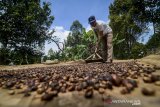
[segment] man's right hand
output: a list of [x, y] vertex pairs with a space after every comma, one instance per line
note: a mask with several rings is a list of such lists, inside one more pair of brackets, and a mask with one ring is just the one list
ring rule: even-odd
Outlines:
[[95, 53], [97, 53], [98, 47], [98, 43], [97, 41], [95, 49]]

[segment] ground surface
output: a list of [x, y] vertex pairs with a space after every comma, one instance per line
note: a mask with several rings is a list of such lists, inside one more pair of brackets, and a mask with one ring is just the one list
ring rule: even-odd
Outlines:
[[[160, 103], [160, 86], [157, 86], [152, 83], [144, 83], [141, 77], [137, 78], [138, 84], [138, 88], [135, 88], [130, 94], [122, 95], [119, 91], [124, 87], [113, 87], [113, 90], [106, 89], [104, 94], [100, 95], [97, 91], [94, 91], [94, 95], [92, 99], [88, 99], [84, 98], [84, 91], [76, 92], [78, 91], [63, 93], [59, 93], [57, 98], [56, 96], [52, 101], [49, 102], [41, 101], [40, 97], [42, 96], [36, 94], [36, 92], [34, 92], [28, 97], [24, 97], [24, 95], [22, 94], [9, 95], [8, 92], [10, 90], [0, 88], [0, 107], [83, 107], [109, 107], [107, 106], [113, 107], [117, 107], [121, 106], [125, 107], [132, 106], [132, 104], [131, 103], [125, 104], [120, 104], [122, 103], [116, 104], [109, 104], [110, 100], [121, 100], [119, 99], [134, 101], [140, 101], [140, 106], [145, 107], [159, 107]], [[23, 69], [44, 67], [63, 66], [75, 65], [80, 63], [84, 63], [81, 60], [80, 62], [76, 61], [78, 62], [73, 62], [63, 63], [52, 65], [36, 64], [32, 65], [12, 66], [0, 66], [0, 70], [12, 70]], [[152, 67], [152, 66], [156, 67], [156, 72], [153, 73], [156, 74], [160, 75], [160, 56], [158, 55], [151, 55], [153, 56], [149, 56], [142, 59], [137, 60], [137, 63], [143, 64], [141, 63], [148, 64]], [[144, 87], [150, 87], [154, 89], [156, 93], [154, 96], [145, 96], [141, 93], [141, 89]], [[123, 60], [124, 61], [113, 61], [116, 62], [127, 62]]]

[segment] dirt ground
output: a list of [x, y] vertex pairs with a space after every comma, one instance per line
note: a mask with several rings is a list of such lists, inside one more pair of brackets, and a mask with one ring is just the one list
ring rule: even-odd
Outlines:
[[[85, 99], [84, 97], [84, 93], [83, 91], [79, 92], [74, 91], [76, 92], [61, 93], [51, 101], [49, 102], [45, 102], [40, 100], [39, 96], [34, 92], [30, 97], [23, 97], [23, 95], [19, 94], [14, 95], [12, 96], [8, 95], [8, 90], [4, 89], [0, 89], [0, 107], [115, 107], [124, 106], [122, 107], [136, 106], [131, 104], [138, 104], [137, 106], [146, 107], [159, 107], [160, 103], [160, 86], [157, 86], [153, 84], [148, 84], [143, 82], [141, 77], [140, 79], [139, 77], [138, 89], [137, 87], [131, 94], [122, 95], [120, 92], [121, 87], [112, 87], [115, 89], [111, 90], [106, 90], [104, 95], [100, 95], [96, 90], [94, 93], [94, 97], [91, 99]], [[69, 62], [51, 65], [39, 64], [28, 65], [12, 66], [0, 66], [0, 70], [10, 70], [23, 69], [39, 67], [40, 67], [61, 66], [73, 64], [84, 63], [83, 61], [78, 61], [74, 62], [73, 61]], [[142, 63], [146, 65], [152, 66], [156, 68], [156, 72], [153, 73], [160, 75], [160, 55], [151, 55], [141, 59], [137, 59], [137, 63]], [[146, 96], [142, 95], [141, 91], [142, 87], [150, 87], [156, 90], [156, 92], [155, 96]], [[115, 100], [127, 100], [131, 102], [129, 103], [109, 103], [110, 100], [114, 101]], [[132, 60], [114, 60], [114, 62], [134, 61]]]

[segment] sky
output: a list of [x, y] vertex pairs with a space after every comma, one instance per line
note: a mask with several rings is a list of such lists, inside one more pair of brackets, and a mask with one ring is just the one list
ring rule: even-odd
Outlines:
[[[88, 17], [92, 15], [96, 16], [96, 19], [99, 20], [106, 22], [110, 21], [109, 20], [108, 18], [109, 12], [109, 5], [115, 0], [41, 0], [43, 1], [50, 2], [51, 4], [50, 9], [51, 7], [51, 16], [52, 14], [55, 18], [51, 27], [52, 30], [54, 28], [56, 32], [53, 35], [57, 36], [63, 43], [64, 39], [66, 39], [70, 31], [70, 27], [75, 20], [79, 20], [79, 21], [85, 28], [89, 29], [88, 18]], [[51, 48], [56, 51], [57, 50], [58, 50], [57, 46], [53, 43], [48, 44], [46, 41], [45, 46], [45, 54], [47, 54], [49, 49]]]
[[[87, 31], [88, 29], [89, 31], [90, 27], [88, 23], [88, 17], [92, 15], [94, 15], [95, 16], [97, 20], [102, 21], [108, 23], [109, 23], [109, 17], [108, 19], [109, 13], [109, 7], [111, 3], [113, 3], [114, 0], [41, 0], [43, 1], [50, 2], [51, 4], [50, 9], [51, 7], [51, 16], [52, 14], [55, 18], [52, 25], [50, 29], [55, 29], [56, 32], [52, 35], [55, 36], [56, 36], [61, 40], [59, 41], [63, 42], [65, 38], [66, 39], [70, 31], [70, 27], [75, 20], [79, 20], [79, 22], [85, 27]], [[49, 45], [46, 41], [45, 46], [45, 54], [47, 55], [49, 49], [51, 48], [55, 51], [58, 50], [58, 49], [55, 43], [50, 43]], [[143, 43], [144, 42], [148, 41], [148, 39], [149, 37], [146, 38], [146, 35], [144, 39]]]

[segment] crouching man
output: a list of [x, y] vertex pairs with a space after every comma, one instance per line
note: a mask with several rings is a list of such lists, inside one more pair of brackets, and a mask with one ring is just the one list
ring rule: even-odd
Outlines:
[[97, 38], [96, 46], [96, 50], [95, 53], [98, 49], [101, 42], [102, 44], [102, 51], [103, 49], [102, 56], [104, 61], [107, 62], [112, 62], [112, 57], [113, 51], [112, 40], [113, 36], [112, 29], [105, 23], [103, 23], [97, 22], [95, 16], [90, 16], [88, 19], [89, 23], [91, 26], [91, 27], [95, 33]]

